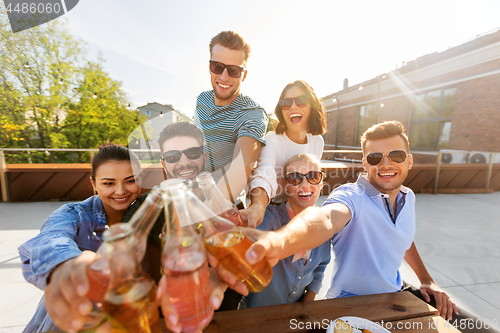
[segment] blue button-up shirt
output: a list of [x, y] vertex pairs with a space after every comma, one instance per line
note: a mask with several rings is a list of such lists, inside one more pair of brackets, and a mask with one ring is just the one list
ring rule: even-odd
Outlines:
[[[49, 216], [42, 226], [40, 232], [37, 236], [21, 245], [18, 249], [22, 265], [23, 274], [26, 280], [44, 291], [47, 285], [47, 278], [56, 266], [81, 254], [85, 250], [96, 252], [102, 242], [102, 235], [108, 225], [101, 199], [97, 195], [89, 198], [82, 202], [65, 204]], [[34, 316], [26, 328], [24, 332], [41, 332], [57, 329], [50, 319], [45, 309], [44, 299], [42, 299]]]
[[352, 218], [344, 228], [332, 237], [332, 245], [334, 256], [333, 276], [330, 287], [326, 295], [327, 299], [345, 295], [364, 295], [399, 291], [403, 285], [399, 269], [406, 252], [410, 247], [413, 241], [415, 232], [415, 197], [412, 191], [408, 188], [401, 186], [397, 199], [396, 211], [389, 202], [389, 194], [382, 193], [370, 183], [364, 175], [360, 175], [356, 183], [344, 184], [333, 191], [323, 205], [340, 202], [349, 208]]

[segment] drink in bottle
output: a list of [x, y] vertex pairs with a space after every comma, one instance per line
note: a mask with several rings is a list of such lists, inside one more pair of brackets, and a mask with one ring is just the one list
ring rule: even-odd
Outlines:
[[185, 204], [185, 192], [189, 190], [190, 184], [178, 179], [173, 179], [162, 182], [161, 186], [165, 202], [166, 229], [164, 246], [162, 256], [162, 265], [167, 281], [167, 293], [172, 305], [176, 310], [179, 317], [179, 322], [184, 332], [196, 332], [205, 328], [209, 323], [213, 315], [213, 311], [209, 301], [211, 289], [206, 255], [202, 240], [190, 224], [190, 217]]
[[266, 288], [269, 284], [272, 278], [272, 268], [265, 258], [257, 263], [252, 265], [247, 262], [245, 258], [245, 253], [252, 243], [242, 232], [236, 225], [212, 211], [197, 198], [192, 191], [186, 191], [186, 203], [187, 211], [189, 211], [191, 222], [196, 223], [202, 237], [204, 245], [208, 252], [214, 256], [224, 268], [233, 273], [239, 281], [245, 283], [251, 292], [259, 292]]
[[204, 243], [208, 252], [216, 258], [220, 264], [236, 276], [237, 280], [245, 283], [249, 291], [255, 293], [262, 291], [268, 286], [272, 278], [272, 268], [265, 259], [260, 261], [254, 265], [250, 265], [245, 258], [245, 254], [252, 243], [241, 231], [230, 230], [214, 234], [204, 239]]
[[[89, 284], [89, 290], [86, 296], [92, 302], [93, 306], [92, 310], [86, 319], [86, 323], [83, 328], [86, 329], [99, 325], [103, 320], [105, 316], [103, 309], [103, 302], [110, 280], [110, 270], [108, 256], [112, 248], [104, 241], [99, 248], [93, 261], [87, 267], [86, 272]], [[133, 216], [128, 225], [122, 225], [121, 229], [130, 229], [128, 235], [129, 241], [136, 249], [136, 254], [137, 261], [141, 261], [145, 254], [147, 236], [160, 212], [163, 207], [163, 203], [159, 190], [156, 186], [148, 195], [145, 201]]]
[[135, 277], [129, 281], [126, 281], [117, 288], [109, 291], [106, 296], [103, 306], [115, 331], [131, 333], [139, 332], [150, 333], [161, 333], [161, 324], [159, 315], [158, 304], [156, 301], [156, 287], [153, 281], [147, 275]]
[[168, 291], [171, 303], [177, 312], [184, 332], [194, 332], [207, 326], [212, 318], [213, 312], [209, 304], [209, 299], [211, 292], [209, 277], [208, 266], [204, 254], [200, 252], [190, 253], [186, 252], [169, 256], [163, 261], [164, 271], [167, 278]]
[[103, 237], [105, 242], [110, 248], [108, 255], [110, 274], [109, 286], [104, 298], [103, 307], [113, 328], [113, 332], [142, 333], [161, 333], [158, 304], [156, 298], [156, 286], [154, 282], [140, 267], [137, 257], [137, 239], [131, 236], [133, 230], [129, 225], [120, 223], [112, 226], [104, 232]]

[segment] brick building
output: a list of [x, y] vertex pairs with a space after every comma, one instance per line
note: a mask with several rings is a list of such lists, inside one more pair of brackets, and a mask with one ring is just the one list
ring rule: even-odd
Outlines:
[[[378, 122], [389, 120], [400, 120], [408, 130], [412, 151], [433, 152], [444, 149], [474, 151], [488, 159], [490, 155], [480, 152], [500, 152], [500, 30], [479, 37], [441, 52], [425, 55], [407, 63], [403, 67], [350, 87], [345, 79], [343, 90], [334, 93], [322, 98], [327, 114], [328, 131], [325, 135], [325, 144], [333, 145], [338, 149], [359, 149], [359, 138], [365, 129]], [[494, 158], [500, 163], [500, 154], [496, 154]]]

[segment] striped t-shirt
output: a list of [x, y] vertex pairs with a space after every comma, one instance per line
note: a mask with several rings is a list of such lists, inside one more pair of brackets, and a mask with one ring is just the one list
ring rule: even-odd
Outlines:
[[263, 108], [249, 97], [245, 95], [241, 94], [231, 103], [225, 106], [216, 106], [214, 103], [214, 90], [201, 93], [198, 97], [195, 115], [194, 124], [203, 131], [205, 142], [205, 151], [207, 154], [207, 160], [206, 171], [213, 172], [228, 164], [232, 161], [234, 148], [237, 140], [243, 136], [248, 136], [253, 138], [265, 145], [265, 137], [268, 120], [268, 116]]

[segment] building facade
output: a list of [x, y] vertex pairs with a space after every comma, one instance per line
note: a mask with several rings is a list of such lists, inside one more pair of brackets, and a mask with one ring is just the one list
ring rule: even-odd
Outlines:
[[[460, 150], [472, 152], [461, 158], [465, 161], [475, 156], [476, 162], [488, 163], [489, 152], [500, 152], [500, 31], [496, 31], [438, 53], [429, 54], [407, 63], [402, 67], [351, 87], [344, 80], [344, 89], [322, 98], [327, 114], [328, 131], [325, 135], [325, 143], [339, 149], [360, 149], [360, 135], [371, 125], [388, 120], [397, 120], [403, 123], [409, 135], [412, 151], [435, 152], [442, 150]], [[493, 156], [500, 164], [500, 153]]]

